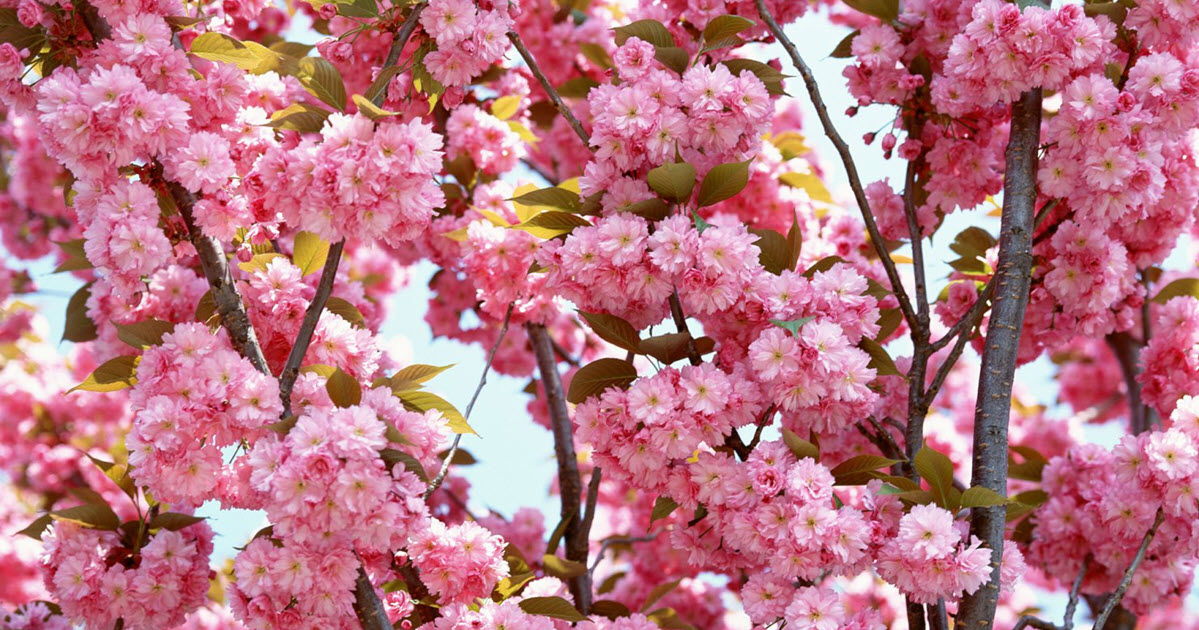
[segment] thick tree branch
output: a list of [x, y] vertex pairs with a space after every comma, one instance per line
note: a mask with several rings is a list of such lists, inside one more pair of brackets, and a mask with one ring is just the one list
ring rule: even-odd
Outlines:
[[[565, 523], [564, 536], [567, 560], [586, 564], [588, 553], [587, 533], [583, 528], [581, 504], [582, 485], [574, 443], [572, 422], [567, 409], [565, 397], [550, 336], [544, 325], [529, 323], [526, 327], [538, 365], [550, 415], [557, 463], [560, 501], [560, 516]], [[579, 610], [585, 613], [589, 610], [591, 595], [587, 574], [569, 579], [568, 584]]]
[[[487, 377], [495, 356], [508, 330], [515, 303], [510, 303], [506, 311], [498, 337], [488, 353], [482, 374], [474, 392], [464, 411], [464, 420], [469, 420], [472, 411], [483, 388], [487, 381]], [[427, 499], [442, 483], [447, 475], [453, 459], [460, 445], [462, 434], [456, 434], [451, 447], [447, 453], [436, 476], [428, 485], [424, 493], [423, 498]]]
[[363, 566], [360, 563], [355, 584], [353, 608], [357, 617], [365, 630], [385, 630], [391, 628], [392, 626], [382, 602], [375, 594], [374, 588]]
[[217, 311], [221, 318], [221, 323], [228, 333], [234, 349], [252, 363], [255, 368], [267, 375], [271, 375], [266, 360], [232, 276], [224, 251], [216, 239], [206, 236], [195, 223], [193, 209], [196, 200], [194, 196], [180, 185], [165, 180], [168, 191], [187, 227], [190, 240], [195, 248], [205, 276], [211, 288]]
[[902, 312], [909, 325], [915, 327], [919, 321], [904, 287], [895, 264], [887, 250], [868, 203], [860, 177], [848, 146], [833, 124], [814, 76], [796, 48], [770, 13], [763, 0], [755, 0], [759, 14], [773, 35], [788, 53], [794, 65], [801, 75], [825, 132], [834, 145], [842, 161], [873, 246], [885, 270]]
[[342, 239], [330, 247], [315, 294], [306, 311], [299, 330], [279, 377], [279, 389], [284, 408], [284, 416], [291, 415], [290, 399], [292, 390], [299, 373], [303, 359], [311, 342], [316, 327], [332, 291], [346, 240]]
[[1158, 529], [1164, 520], [1164, 511], [1159, 507], [1152, 525], [1145, 535], [1138, 550], [1115, 592], [1111, 595], [1098, 616], [1094, 625], [1094, 630], [1103, 630], [1106, 623], [1113, 610], [1118, 606], [1131, 583], [1136, 570], [1144, 559], [1147, 551]]
[[[973, 446], [972, 484], [1007, 495], [1008, 429], [1012, 389], [1031, 278], [1033, 225], [1037, 192], [1037, 162], [1042, 114], [1042, 96], [1039, 88], [1023, 93], [1012, 106], [1009, 142], [1006, 151], [1005, 182], [995, 294], [983, 352], [975, 415]], [[991, 549], [992, 569], [990, 581], [975, 592], [962, 598], [956, 623], [972, 630], [991, 630], [999, 597], [1000, 568], [1004, 541], [1005, 511], [1003, 506], [971, 509], [971, 531]]]
[[508, 31], [508, 37], [559, 113], [563, 116], [579, 138], [583, 141], [585, 146], [590, 146], [590, 139], [588, 134], [581, 123], [574, 115], [544, 74], [534, 58], [525, 46], [515, 30]]
[[1155, 415], [1149, 406], [1142, 400], [1140, 383], [1136, 380], [1140, 370], [1138, 365], [1141, 343], [1127, 332], [1118, 332], [1107, 335], [1106, 341], [1119, 363], [1125, 383], [1130, 414], [1130, 433], [1139, 434], [1149, 430], [1155, 420]]

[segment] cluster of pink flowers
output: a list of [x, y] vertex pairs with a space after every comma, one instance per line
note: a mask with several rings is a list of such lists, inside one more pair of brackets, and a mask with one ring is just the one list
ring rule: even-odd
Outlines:
[[[950, 512], [934, 505], [917, 505], [900, 519], [897, 534], [882, 547], [876, 562], [881, 576], [897, 586], [913, 601], [923, 603], [934, 603], [940, 598], [955, 599], [964, 593], [973, 593], [990, 579], [990, 550], [980, 547], [982, 541], [971, 535], [968, 545], [965, 540], [966, 521], [956, 521]], [[1009, 570], [1012, 564], [1007, 556], [1017, 557], [1008, 552], [1004, 559], [1004, 568]], [[1005, 551], [1014, 546], [1005, 545]]]
[[1116, 587], [1160, 509], [1165, 517], [1135, 575], [1122, 604], [1140, 615], [1164, 600], [1188, 593], [1199, 558], [1194, 522], [1199, 510], [1195, 497], [1199, 494], [1199, 399], [1188, 396], [1179, 400], [1166, 428], [1123, 437], [1113, 450], [1087, 444], [1075, 446], [1064, 456], [1052, 458], [1043, 473], [1043, 488], [1050, 498], [1035, 514], [1037, 524], [1029, 557], [1048, 574], [1065, 581], [1077, 574], [1087, 554], [1092, 558], [1080, 590], [1084, 594], [1108, 593]]
[[508, 2], [489, 0], [477, 3], [471, 0], [431, 0], [420, 16], [421, 26], [435, 41], [437, 49], [424, 56], [424, 64], [436, 80], [446, 86], [463, 86], [482, 73], [491, 65], [501, 60], [509, 46], [506, 34], [513, 25]]
[[639, 328], [660, 321], [665, 314], [666, 301], [676, 285], [688, 314], [704, 315], [727, 309], [742, 297], [755, 272], [762, 269], [758, 262], [759, 250], [753, 243], [757, 239], [740, 223], [726, 227], [711, 226], [701, 233], [686, 216], [674, 216], [658, 222], [651, 236], [646, 219], [627, 213], [617, 213], [597, 220], [594, 226], [575, 229], [564, 242], [550, 241], [544, 242], [535, 259], [547, 272], [546, 286], [579, 305], [582, 310], [619, 315]]
[[1137, 378], [1142, 387], [1141, 394], [1146, 403], [1156, 408], [1161, 417], [1166, 417], [1174, 408], [1180, 398], [1189, 395], [1199, 395], [1199, 385], [1193, 376], [1199, 372], [1199, 299], [1187, 296], [1174, 297], [1159, 308], [1152, 327], [1153, 334], [1140, 356], [1142, 370]]
[[933, 99], [941, 110], [952, 115], [964, 114], [975, 109], [986, 109], [998, 102], [1013, 102], [1021, 92], [1037, 87], [1053, 90], [1059, 89], [1074, 76], [1103, 70], [1103, 63], [1112, 56], [1115, 25], [1105, 18], [1092, 19], [1085, 16], [1081, 6], [1069, 4], [1053, 10], [1034, 5], [1023, 8], [1000, 0], [983, 0], [973, 6], [971, 22], [954, 38], [945, 63], [944, 75], [933, 82]]
[[840, 431], [873, 408], [876, 396], [867, 386], [876, 377], [876, 371], [869, 367], [870, 355], [852, 345], [841, 326], [831, 321], [818, 319], [802, 325], [796, 336], [781, 328], [766, 329], [749, 348], [749, 358], [756, 377], [762, 383], [769, 398], [785, 412], [798, 415], [800, 424], [817, 433], [831, 433]]
[[277, 421], [282, 411], [277, 381], [257, 370], [232, 348], [224, 331], [213, 334], [203, 323], [182, 324], [163, 336], [162, 343], [146, 350], [137, 366], [137, 383], [129, 395], [135, 414], [134, 426], [126, 441], [134, 478], [149, 489], [159, 501], [196, 506], [218, 494], [218, 489], [232, 472], [223, 462], [222, 447], [253, 439], [265, 432], [264, 425]]
[[[263, 505], [280, 538], [313, 549], [352, 545], [375, 553], [385, 553], [402, 545], [411, 531], [423, 527], [428, 512], [419, 499], [425, 485], [403, 465], [386, 466], [379, 452], [389, 446], [383, 414], [395, 415], [400, 404], [387, 389], [372, 390], [361, 405], [330, 409], [309, 405], [285, 436], [259, 439], [249, 454], [249, 486], [261, 496]], [[428, 417], [413, 412], [399, 411], [416, 417], [403, 418], [403, 426], [437, 423], [436, 413]]]
[[71, 630], [72, 626], [69, 619], [65, 616], [56, 614], [45, 602], [37, 601], [32, 601], [18, 607], [9, 614], [0, 616], [0, 621], [8, 628], [15, 630]]
[[360, 627], [352, 612], [353, 588], [359, 562], [348, 548], [311, 549], [301, 546], [283, 544], [279, 546], [266, 537], [258, 537], [251, 541], [235, 558], [233, 570], [236, 582], [230, 592], [230, 604], [235, 616], [250, 628], [257, 630], [310, 626], [318, 622], [322, 628], [350, 629]]
[[366, 116], [333, 114], [326, 122], [319, 140], [308, 136], [295, 146], [273, 146], [255, 163], [250, 200], [272, 208], [289, 208], [300, 228], [314, 232], [331, 241], [349, 237], [369, 241], [380, 240], [394, 246], [416, 238], [427, 228], [434, 209], [443, 206], [446, 198], [433, 177], [442, 170], [442, 140], [427, 123], [415, 119], [405, 123], [384, 121], [378, 127]]
[[692, 66], [680, 76], [660, 66], [655, 59], [655, 46], [632, 36], [616, 52], [613, 58], [622, 83], [597, 86], [587, 95], [594, 125], [590, 143], [595, 150], [594, 158], [586, 167], [580, 186], [585, 196], [604, 191], [624, 173], [675, 161], [676, 153], [702, 171], [718, 164], [744, 160], [754, 155], [761, 143], [760, 137], [768, 130], [774, 107], [765, 86], [748, 70], [735, 77], [723, 64], [710, 67], [700, 64]]
[[66, 617], [87, 627], [110, 628], [121, 618], [129, 630], [147, 630], [176, 627], [182, 623], [186, 615], [204, 603], [209, 585], [209, 556], [212, 551], [212, 530], [204, 523], [193, 524], [178, 531], [161, 529], [141, 547], [130, 562], [130, 550], [123, 546], [116, 532], [85, 528], [71, 523], [58, 521], [44, 537], [45, 549], [43, 558], [46, 584]]
[[1097, 224], [1081, 224], [1067, 219], [1060, 224], [1050, 240], [1053, 252], [1050, 258], [1052, 267], [1043, 278], [1044, 286], [1062, 307], [1055, 319], [1055, 326], [1084, 335], [1100, 337], [1113, 330], [1129, 328], [1142, 301], [1137, 289], [1135, 275], [1123, 244], [1111, 238]]
[[509, 575], [509, 567], [503, 557], [505, 541], [478, 524], [468, 521], [450, 527], [435, 518], [427, 528], [415, 533], [408, 542], [408, 553], [426, 585], [445, 603], [467, 603], [479, 598], [488, 598], [498, 581]]
[[144, 279], [171, 262], [174, 256], [172, 245], [159, 226], [160, 209], [154, 191], [142, 183], [129, 181], [121, 178], [97, 195], [83, 194], [77, 196], [75, 207], [81, 222], [86, 226], [84, 248], [89, 261], [99, 270], [105, 273], [106, 280], [123, 292], [136, 292], [144, 283]]
[[593, 446], [595, 460], [613, 475], [635, 477], [637, 485], [649, 490], [663, 490], [669, 478], [665, 471], [688, 468], [683, 462], [704, 444], [719, 445], [735, 428], [753, 422], [762, 407], [759, 394], [744, 374], [729, 374], [710, 364], [677, 369], [666, 367], [652, 376], [639, 379], [626, 391], [614, 388], [577, 406], [575, 417], [579, 439]]
[[507, 123], [488, 113], [476, 105], [466, 104], [453, 109], [446, 124], [447, 144], [447, 156], [452, 159], [464, 156], [469, 157], [476, 167], [486, 174], [496, 175], [510, 171], [527, 155], [527, 144]]

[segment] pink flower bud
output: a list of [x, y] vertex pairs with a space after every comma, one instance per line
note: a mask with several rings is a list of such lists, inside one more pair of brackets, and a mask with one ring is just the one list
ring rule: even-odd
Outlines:
[[886, 152], [890, 152], [895, 147], [897, 143], [897, 139], [893, 133], [888, 133], [883, 136], [881, 144], [882, 149]]
[[867, 145], [871, 145], [874, 141], [876, 137], [876, 132], [870, 132], [863, 135], [863, 142]]
[[335, 3], [330, 2], [321, 6], [318, 12], [319, 18], [326, 20], [330, 20], [337, 16], [337, 7]]
[[31, 28], [39, 26], [44, 16], [44, 11], [41, 5], [35, 0], [21, 0], [18, 7], [17, 16], [20, 23], [27, 28]]

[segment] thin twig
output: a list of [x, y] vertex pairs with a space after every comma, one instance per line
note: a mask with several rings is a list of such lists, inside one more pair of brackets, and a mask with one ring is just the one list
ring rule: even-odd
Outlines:
[[981, 316], [985, 311], [987, 304], [993, 295], [997, 278], [993, 275], [980, 293], [976, 301], [962, 318], [941, 338], [931, 343], [931, 347], [934, 353], [944, 347], [958, 335], [972, 330], [981, 320]]
[[300, 368], [322, 314], [332, 291], [341, 257], [345, 246], [345, 238], [330, 246], [315, 294], [307, 309], [294, 343], [279, 377], [279, 388], [284, 410], [284, 417], [291, 415], [291, 393], [299, 374]]
[[1108, 600], [1093, 626], [1094, 630], [1103, 630], [1109, 616], [1120, 602], [1131, 583], [1135, 572], [1143, 560], [1150, 545], [1158, 529], [1164, 520], [1164, 512], [1160, 507], [1156, 513], [1155, 519], [1152, 525], [1145, 535], [1137, 552], [1130, 564], [1116, 590]]
[[689, 329], [686, 319], [685, 313], [682, 308], [681, 301], [677, 288], [676, 287], [670, 297], [670, 308], [673, 320], [679, 333], [683, 333], [687, 335], [687, 355], [691, 365], [696, 366], [700, 365], [703, 361]]
[[759, 14], [773, 35], [788, 53], [794, 65], [801, 75], [825, 132], [834, 145], [841, 159], [875, 251], [883, 265], [905, 318], [913, 327], [918, 321], [895, 264], [891, 258], [871, 211], [860, 177], [848, 146], [834, 126], [814, 76], [796, 48], [770, 13], [763, 0], [755, 0]]
[[579, 138], [583, 141], [585, 146], [590, 146], [590, 137], [580, 122], [566, 105], [540, 68], [534, 58], [525, 46], [515, 30], [508, 31], [508, 37], [532, 73], [544, 90], [559, 113], [563, 116]]
[[[487, 381], [487, 377], [496, 354], [508, 330], [511, 317], [516, 303], [512, 302], [507, 308], [498, 337], [489, 351], [481, 377], [468, 404], [465, 409], [463, 416], [465, 421], [469, 420], [471, 413], [483, 388]], [[455, 436], [452, 445], [444, 458], [441, 466], [436, 476], [428, 485], [422, 498], [427, 499], [443, 482], [448, 473], [453, 459], [458, 450], [462, 436], [460, 432]]]
[[1088, 554], [1084, 559], [1081, 567], [1072, 586], [1064, 616], [1063, 623], [1064, 630], [1072, 630], [1073, 626], [1075, 613], [1079, 600], [1079, 594], [1081, 586], [1090, 564], [1091, 556]]
[[[403, 50], [418, 24], [420, 14], [426, 5], [424, 1], [413, 6], [396, 35], [390, 47], [382, 71], [396, 65]], [[372, 103], [377, 107], [381, 107], [387, 98], [391, 81], [388, 81], [372, 99]]]
[[[602, 477], [602, 468], [596, 465], [593, 470], [589, 481], [586, 506], [582, 522], [582, 534], [584, 539], [588, 541], [597, 508], [599, 490]], [[588, 590], [590, 590], [590, 578], [588, 581]]]
[[[927, 401], [932, 404], [948, 376], [963, 352], [966, 344], [972, 337], [971, 331], [980, 324], [985, 311], [984, 305], [990, 298], [994, 288], [994, 284], [988, 284], [975, 306], [980, 308], [973, 308], [963, 318], [962, 322], [967, 322], [969, 325], [961, 330], [954, 345], [949, 354], [939, 367], [926, 392]], [[972, 318], [968, 323], [966, 318]]]
[[613, 546], [623, 544], [631, 544], [641, 542], [649, 542], [655, 540], [658, 536], [660, 532], [655, 532], [654, 534], [637, 537], [625, 537], [609, 538], [602, 541], [601, 545], [588, 572], [594, 577], [594, 573], [598, 566], [601, 562], [605, 553]]
[[1038, 630], [1063, 630], [1056, 625], [1052, 623], [1030, 615], [1026, 615], [1021, 617], [1013, 628], [1013, 630], [1023, 630], [1028, 627], [1034, 628]]

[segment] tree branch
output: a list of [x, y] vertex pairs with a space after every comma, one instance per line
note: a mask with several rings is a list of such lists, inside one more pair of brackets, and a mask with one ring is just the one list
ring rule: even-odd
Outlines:
[[515, 30], [508, 31], [508, 37], [559, 113], [563, 116], [579, 138], [583, 141], [585, 146], [590, 146], [590, 138], [581, 123], [568, 108], [542, 71], [534, 58], [525, 46]]
[[[580, 506], [582, 489], [576, 451], [574, 445], [572, 422], [567, 409], [565, 397], [550, 336], [544, 324], [528, 323], [526, 327], [538, 365], [550, 415], [557, 463], [560, 500], [560, 516], [565, 523], [564, 536], [567, 560], [586, 564], [588, 549], [587, 532], [583, 531]], [[585, 614], [589, 610], [591, 594], [585, 574], [570, 579], [568, 583], [578, 609]]]
[[[211, 288], [217, 311], [220, 315], [222, 325], [229, 334], [234, 349], [257, 369], [267, 375], [272, 376], [240, 295], [238, 292], [222, 247], [214, 238], [205, 235], [196, 225], [193, 212], [195, 197], [180, 185], [162, 178], [187, 228], [190, 240], [196, 250], [205, 276]], [[161, 167], [156, 165], [156, 170], [161, 177]]]
[[1125, 593], [1131, 584], [1135, 571], [1144, 559], [1148, 548], [1164, 519], [1164, 512], [1160, 507], [1156, 513], [1155, 519], [1152, 525], [1145, 535], [1137, 552], [1130, 564], [1116, 590], [1111, 596], [1098, 616], [1094, 625], [1094, 630], [1103, 630], [1108, 618], [1116, 607], [1121, 601]]
[[1116, 358], [1121, 369], [1127, 392], [1128, 403], [1130, 411], [1130, 433], [1139, 434], [1149, 430], [1155, 420], [1155, 415], [1149, 406], [1142, 401], [1140, 384], [1137, 379], [1140, 370], [1138, 364], [1141, 344], [1127, 332], [1118, 332], [1107, 335], [1106, 341]]
[[357, 617], [365, 630], [385, 630], [393, 628], [381, 600], [377, 597], [373, 586], [360, 560], [355, 586], [353, 608]]
[[595, 571], [602, 560], [604, 555], [610, 547], [620, 544], [631, 544], [639, 542], [647, 542], [655, 540], [659, 534], [657, 532], [651, 535], [636, 537], [621, 537], [605, 539], [602, 543], [588, 572], [593, 580]]
[[886, 248], [870, 208], [859, 175], [848, 146], [834, 126], [813, 74], [792, 43], [770, 13], [763, 0], [755, 0], [759, 14], [773, 35], [788, 53], [794, 65], [801, 75], [824, 130], [838, 152], [847, 174], [849, 181], [874, 248], [885, 270], [902, 312], [909, 325], [914, 327], [918, 321], [895, 264]]
[[[1006, 151], [1005, 182], [995, 294], [982, 359], [974, 423], [972, 483], [1005, 496], [1007, 488], [1008, 427], [1012, 389], [1031, 278], [1033, 222], [1037, 195], [1037, 162], [1042, 114], [1042, 96], [1039, 88], [1023, 93], [1012, 106], [1010, 136]], [[990, 581], [974, 593], [962, 598], [956, 623], [972, 630], [990, 630], [993, 626], [1000, 590], [999, 585], [1005, 525], [1005, 509], [1001, 506], [971, 509], [971, 533], [979, 537], [991, 549], [992, 568]]]
[[316, 327], [332, 291], [341, 257], [345, 246], [345, 238], [330, 246], [330, 247], [315, 294], [307, 309], [299, 330], [279, 377], [280, 396], [283, 403], [285, 417], [291, 415], [290, 397], [302, 363], [312, 339]]
[[[397, 32], [390, 47], [382, 69], [385, 70], [396, 65], [405, 46], [418, 24], [420, 14], [426, 5], [424, 1], [413, 6], [409, 14], [405, 19], [401, 27]], [[389, 80], [374, 97], [371, 102], [377, 107], [381, 107], [386, 100], [391, 82]]]
[[[487, 377], [495, 356], [508, 330], [511, 317], [516, 303], [512, 302], [507, 308], [498, 337], [488, 353], [482, 374], [474, 392], [464, 411], [464, 420], [469, 420], [472, 411], [483, 388], [487, 381]], [[458, 433], [455, 437], [451, 447], [447, 453], [436, 476], [428, 485], [423, 495], [424, 500], [428, 498], [442, 483], [447, 475], [453, 459], [458, 449], [463, 434]]]

